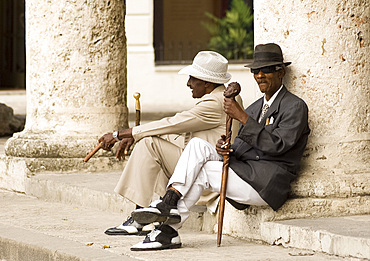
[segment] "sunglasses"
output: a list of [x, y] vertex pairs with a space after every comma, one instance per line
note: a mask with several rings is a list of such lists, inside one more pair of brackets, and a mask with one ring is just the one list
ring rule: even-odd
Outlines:
[[251, 69], [251, 73], [256, 74], [257, 74], [261, 71], [266, 74], [267, 73], [272, 73], [282, 69], [282, 67], [280, 66], [272, 65], [274, 66], [269, 66], [253, 69]]

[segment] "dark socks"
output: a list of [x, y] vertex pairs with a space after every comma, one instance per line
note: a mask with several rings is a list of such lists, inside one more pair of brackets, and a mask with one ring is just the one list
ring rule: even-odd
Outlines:
[[166, 192], [166, 193], [163, 197], [163, 202], [171, 206], [177, 206], [177, 203], [180, 198], [181, 198], [181, 194], [170, 187]]
[[165, 224], [161, 224], [163, 225], [160, 225], [158, 229], [164, 233], [170, 235], [178, 234], [177, 231], [170, 226]]

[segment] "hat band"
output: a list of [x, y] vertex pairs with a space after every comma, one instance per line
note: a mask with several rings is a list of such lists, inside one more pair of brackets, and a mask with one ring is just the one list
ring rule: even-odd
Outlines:
[[205, 69], [206, 68], [201, 67], [198, 65], [193, 63], [192, 65], [194, 68], [202, 73], [211, 77], [226, 78], [226, 72], [224, 73], [219, 73]]
[[281, 54], [276, 53], [272, 52], [255, 52], [254, 55], [254, 59], [255, 61], [272, 62], [279, 62], [283, 63], [283, 59], [281, 55]]

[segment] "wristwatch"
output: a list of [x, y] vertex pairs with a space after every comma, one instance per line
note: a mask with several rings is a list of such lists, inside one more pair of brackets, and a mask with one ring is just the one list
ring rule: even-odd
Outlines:
[[119, 132], [118, 131], [114, 131], [112, 134], [113, 138], [117, 141], [120, 141], [119, 136], [118, 138]]

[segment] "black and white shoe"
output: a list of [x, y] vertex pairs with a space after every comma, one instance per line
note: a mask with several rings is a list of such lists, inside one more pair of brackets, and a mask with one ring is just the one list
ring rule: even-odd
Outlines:
[[172, 206], [167, 204], [161, 200], [153, 201], [147, 208], [142, 208], [134, 210], [131, 214], [134, 220], [140, 224], [146, 224], [156, 222], [162, 222], [165, 224], [175, 224], [181, 222], [181, 217], [178, 210], [176, 206]]
[[143, 251], [158, 250], [169, 249], [180, 248], [182, 244], [179, 236], [178, 232], [171, 227], [167, 225], [161, 225], [159, 228], [154, 230], [147, 235], [143, 241], [129, 248], [133, 251]]
[[151, 231], [155, 229], [155, 225], [153, 223], [147, 224], [140, 224], [135, 221], [132, 217], [129, 217], [124, 223], [116, 227], [110, 228], [105, 231], [105, 234], [110, 235], [146, 235]]

